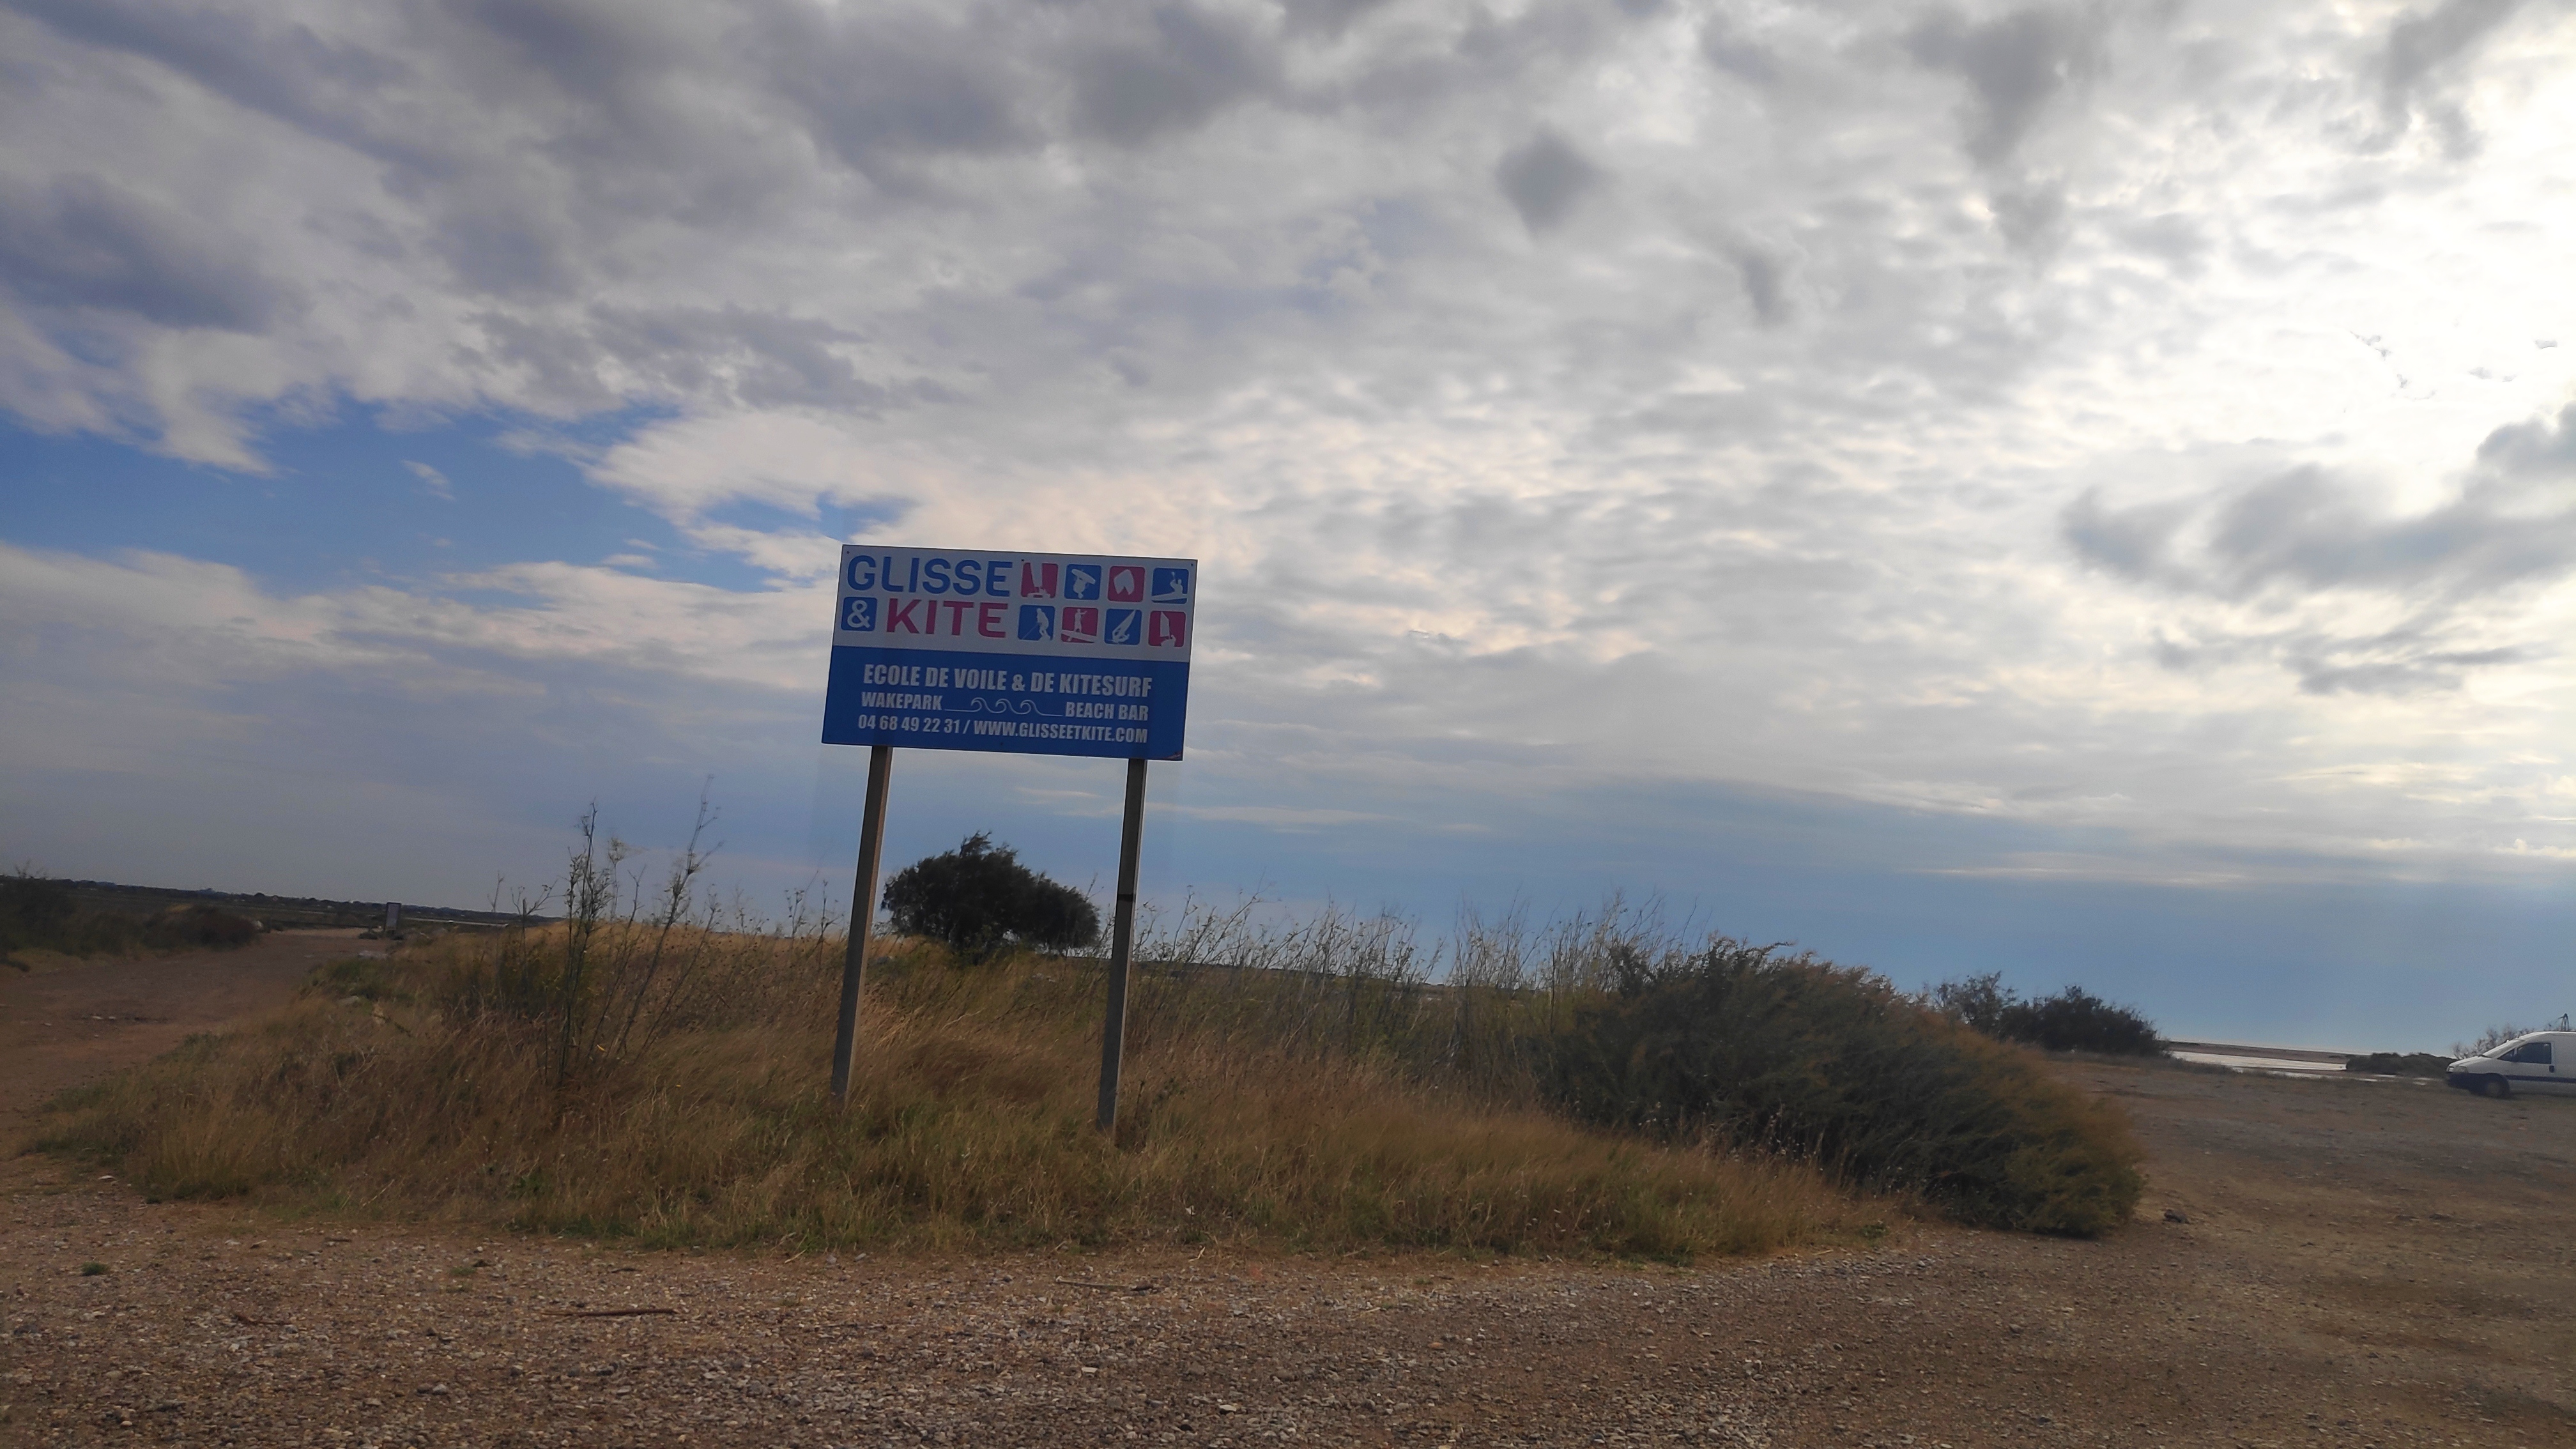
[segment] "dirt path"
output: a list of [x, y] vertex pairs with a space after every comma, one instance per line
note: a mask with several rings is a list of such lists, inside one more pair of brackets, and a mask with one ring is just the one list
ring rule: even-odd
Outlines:
[[2576, 1100], [2489, 1102], [2431, 1086], [2067, 1064], [2060, 1069], [2129, 1103], [2151, 1148], [2154, 1185], [2139, 1223], [2099, 1243], [1901, 1226], [1878, 1252], [1672, 1268], [1069, 1253], [939, 1261], [759, 1254], [637, 1254], [489, 1230], [278, 1221], [236, 1207], [153, 1204], [32, 1157], [0, 1169], [1, 1441], [287, 1444], [1110, 1445], [1132, 1444], [2255, 1445], [2576, 1445], [2576, 1261], [2564, 1225], [2576, 1191]]
[[0, 967], [0, 1142], [13, 1139], [39, 1104], [60, 1091], [169, 1050], [194, 1032], [216, 1030], [271, 1010], [289, 999], [315, 965], [359, 950], [356, 930], [270, 933], [237, 950], [111, 961], [65, 962], [30, 973]]

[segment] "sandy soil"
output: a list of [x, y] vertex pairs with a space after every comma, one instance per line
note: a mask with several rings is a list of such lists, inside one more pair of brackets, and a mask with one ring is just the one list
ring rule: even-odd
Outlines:
[[55, 957], [30, 972], [0, 967], [0, 1137], [12, 1137], [24, 1128], [36, 1106], [60, 1090], [171, 1049], [192, 1033], [229, 1028], [281, 1005], [316, 965], [364, 949], [354, 930], [274, 932], [234, 951], [189, 953], [130, 960], [82, 962]]
[[[2576, 1100], [2478, 1100], [2431, 1085], [2243, 1076], [2171, 1066], [2064, 1063], [2060, 1070], [2127, 1103], [2151, 1149], [2152, 1190], [2136, 1225], [2090, 1244], [1902, 1224], [1878, 1250], [1693, 1268], [1067, 1253], [940, 1261], [627, 1252], [477, 1229], [290, 1222], [229, 1206], [161, 1205], [35, 1156], [0, 1167], [0, 1443], [289, 1444], [1632, 1444], [1851, 1445], [2576, 1444], [2576, 1249], [2565, 1226], [2576, 1192]], [[146, 995], [133, 1014], [171, 1018], [93, 1034], [83, 1070], [156, 1046], [145, 1030], [216, 1015], [217, 963], [194, 975], [162, 963], [173, 997]], [[106, 983], [143, 981], [102, 967], [89, 1012], [70, 976], [0, 985], [10, 1034], [31, 985], [59, 1018], [111, 1014]], [[72, 1067], [26, 1068], [1, 1034], [8, 1105]], [[250, 974], [286, 963], [226, 960]]]

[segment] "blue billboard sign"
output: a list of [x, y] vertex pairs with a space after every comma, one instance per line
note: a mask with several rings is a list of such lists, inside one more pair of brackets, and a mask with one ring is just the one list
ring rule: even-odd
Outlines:
[[850, 546], [841, 554], [823, 743], [1159, 759], [1181, 758], [1198, 574], [1195, 560]]

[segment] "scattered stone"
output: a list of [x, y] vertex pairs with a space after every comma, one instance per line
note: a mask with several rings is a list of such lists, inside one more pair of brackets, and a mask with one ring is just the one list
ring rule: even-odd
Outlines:
[[[2397, 1260], [2412, 1229], [2332, 1216], [2358, 1190], [2402, 1205], [2448, 1154], [2475, 1154], [2492, 1187], [2459, 1250], [2557, 1293], [2569, 1282], [2555, 1170], [2518, 1180], [2537, 1143], [2551, 1162], [2576, 1160], [2576, 1113], [2494, 1128], [2458, 1093], [2393, 1108], [2373, 1095], [2370, 1133], [2400, 1112], [2387, 1154], [2350, 1153], [2333, 1177], [2303, 1173], [2292, 1128], [2238, 1140], [2268, 1119], [2142, 1098], [2158, 1186], [2230, 1216], [2231, 1232], [2204, 1243], [2142, 1231], [2184, 1212], [2147, 1208], [2137, 1229], [2085, 1244], [1901, 1222], [1891, 1252], [1864, 1248], [1684, 1265], [1275, 1255], [1216, 1244], [1200, 1256], [1146, 1246], [1059, 1257], [781, 1259], [758, 1251], [634, 1255], [633, 1264], [600, 1264], [583, 1244], [532, 1233], [492, 1245], [444, 1226], [349, 1223], [346, 1236], [222, 1239], [269, 1224], [219, 1203], [146, 1214], [134, 1193], [36, 1194], [31, 1161], [0, 1164], [0, 1426], [33, 1442], [283, 1442], [331, 1445], [586, 1441], [692, 1444], [864, 1443], [1002, 1449], [1058, 1444], [1349, 1442], [1754, 1446], [2020, 1443], [2074, 1445], [2263, 1443], [2266, 1426], [2359, 1449], [2367, 1434], [2310, 1407], [2352, 1401], [2362, 1424], [2412, 1414], [2476, 1443], [2485, 1402], [2447, 1391], [2488, 1362], [2543, 1363], [2553, 1325], [2463, 1292], [2450, 1260], [2414, 1255], [2395, 1271], [2458, 1298], [2459, 1345], [2373, 1346], [2366, 1379], [2340, 1356], [2274, 1337], [2266, 1305], [2340, 1285], [2367, 1248]], [[649, 1316], [569, 1296], [641, 1267], [626, 1300], [686, 1305]], [[2185, 1079], [2218, 1105], [2316, 1088]], [[489, 1296], [428, 1298], [459, 1263], [492, 1270]], [[83, 1251], [119, 1253], [118, 1282], [63, 1282]], [[2292, 1251], [2315, 1222], [2332, 1220], [2341, 1255]], [[2084, 1073], [2158, 1085], [2162, 1078], [2086, 1066]], [[2062, 1412], [2028, 1405], [2031, 1391], [2062, 1398]]]

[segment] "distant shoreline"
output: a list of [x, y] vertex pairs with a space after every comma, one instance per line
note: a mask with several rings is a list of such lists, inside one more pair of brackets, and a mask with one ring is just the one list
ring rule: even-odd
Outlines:
[[[96, 880], [64, 880], [59, 883], [84, 905], [96, 909], [150, 912], [181, 903], [221, 905], [254, 917], [272, 929], [327, 929], [382, 926], [388, 901], [364, 901], [134, 885]], [[401, 902], [404, 920], [447, 925], [499, 927], [522, 919], [517, 913], [463, 909]], [[548, 916], [529, 916], [529, 920], [541, 923], [556, 919]]]

